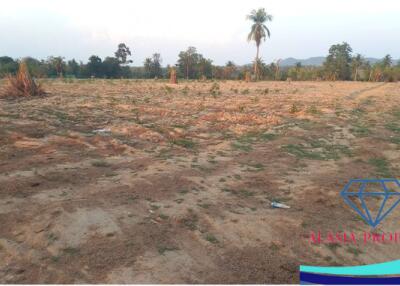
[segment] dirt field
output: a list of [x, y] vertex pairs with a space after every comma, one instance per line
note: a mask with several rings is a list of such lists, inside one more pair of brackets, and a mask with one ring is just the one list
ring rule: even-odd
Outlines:
[[[256, 83], [234, 82], [181, 82], [178, 86], [156, 81], [111, 80], [79, 81], [44, 81], [44, 87], [50, 93], [44, 98], [20, 99], [0, 99], [0, 283], [298, 283], [298, 265], [355, 265], [399, 259], [400, 251], [398, 244], [341, 245], [333, 244], [312, 245], [309, 238], [311, 232], [343, 231], [361, 233], [372, 229], [340, 198], [340, 191], [350, 178], [398, 177], [400, 166], [400, 83], [310, 82], [262, 82]], [[376, 228], [376, 232], [394, 232], [399, 230], [399, 207]], [[270, 205], [273, 200], [289, 205], [291, 209], [273, 209]]]

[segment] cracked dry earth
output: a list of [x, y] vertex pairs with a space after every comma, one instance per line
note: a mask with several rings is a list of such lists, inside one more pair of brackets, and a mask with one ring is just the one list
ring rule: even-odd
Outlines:
[[[159, 81], [110, 80], [47, 80], [42, 83], [49, 94], [42, 98], [0, 99], [0, 283], [298, 283], [298, 265], [355, 265], [386, 261], [399, 258], [400, 248], [396, 245], [348, 245], [310, 244], [310, 232], [315, 231], [351, 231], [359, 233], [371, 230], [342, 200], [339, 193], [349, 178], [396, 177], [400, 168], [400, 83], [310, 82], [184, 82], [174, 85]], [[376, 230], [382, 232], [399, 230], [397, 208]], [[291, 209], [273, 209], [270, 205], [273, 200], [289, 205]]]

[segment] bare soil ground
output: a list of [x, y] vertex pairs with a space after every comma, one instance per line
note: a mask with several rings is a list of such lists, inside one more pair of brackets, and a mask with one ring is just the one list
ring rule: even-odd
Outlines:
[[[0, 99], [0, 283], [298, 283], [298, 265], [355, 265], [399, 259], [400, 251], [398, 245], [367, 244], [351, 245], [331, 244], [313, 245], [309, 243], [310, 232], [343, 231], [360, 233], [372, 230], [343, 201], [339, 193], [350, 178], [396, 177], [400, 169], [400, 83], [308, 82], [217, 82], [182, 82], [177, 86], [158, 81], [109, 80], [80, 81], [72, 80], [47, 80], [43, 85], [49, 93], [46, 97], [26, 99]], [[399, 213], [397, 209], [381, 223], [376, 232], [393, 232], [399, 230]], [[291, 209], [274, 209], [269, 205], [273, 200], [290, 205]]]

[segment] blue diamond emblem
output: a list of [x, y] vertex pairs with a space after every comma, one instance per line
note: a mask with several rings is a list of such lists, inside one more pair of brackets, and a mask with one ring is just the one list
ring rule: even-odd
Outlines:
[[396, 179], [351, 179], [341, 192], [341, 195], [347, 204], [355, 210], [362, 218], [366, 222], [372, 227], [375, 228], [400, 202], [400, 182]]

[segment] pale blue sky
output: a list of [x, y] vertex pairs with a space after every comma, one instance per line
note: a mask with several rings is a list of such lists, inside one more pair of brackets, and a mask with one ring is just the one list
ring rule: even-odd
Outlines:
[[52, 55], [62, 55], [68, 59], [73, 58], [86, 61], [90, 55], [95, 54], [102, 57], [113, 55], [119, 42], [125, 42], [133, 52], [134, 65], [141, 65], [145, 57], [160, 51], [165, 64], [175, 64], [179, 52], [189, 46], [194, 46], [205, 56], [214, 60], [215, 64], [223, 64], [230, 59], [239, 64], [249, 63], [254, 57], [255, 51], [254, 44], [247, 43], [246, 38], [251, 24], [244, 18], [253, 8], [264, 7], [274, 16], [273, 23], [268, 23], [272, 36], [262, 45], [261, 56], [267, 63], [276, 59], [290, 57], [303, 58], [326, 55], [331, 44], [347, 41], [355, 51], [369, 57], [382, 57], [386, 54], [390, 54], [395, 58], [400, 58], [400, 0], [305, 0], [301, 1], [291, 0], [204, 0], [200, 1], [188, 0], [148, 0], [144, 1], [124, 0], [101, 1], [87, 0], [0, 0], [0, 55], [8, 55], [14, 57], [32, 56], [42, 58]]

